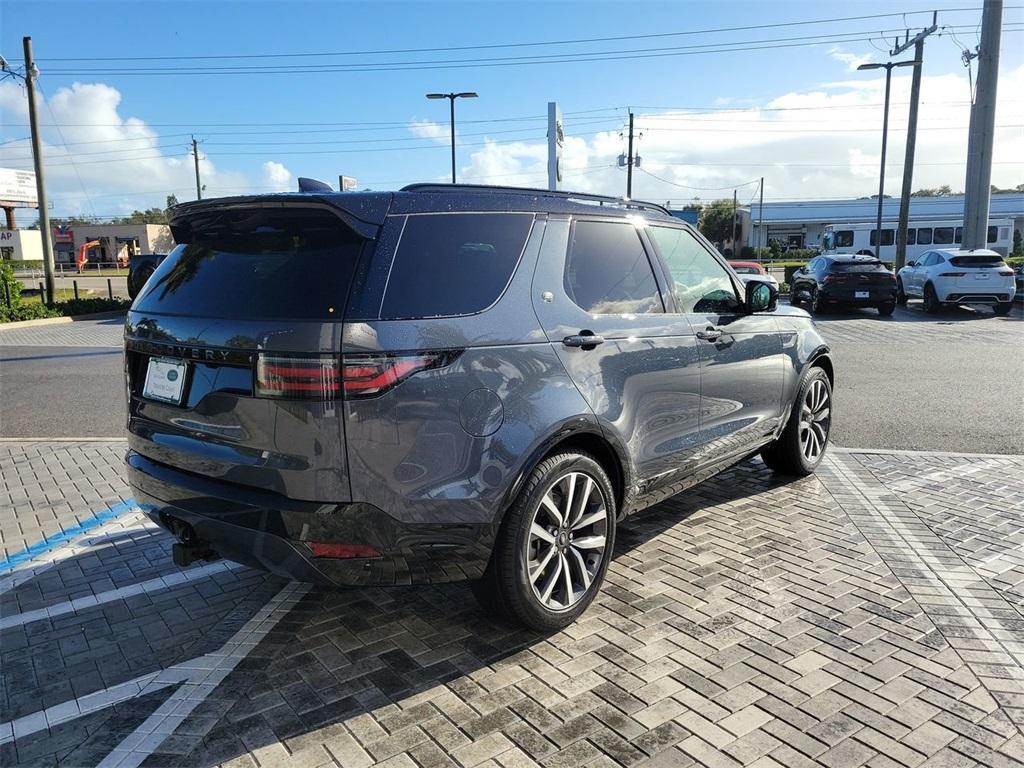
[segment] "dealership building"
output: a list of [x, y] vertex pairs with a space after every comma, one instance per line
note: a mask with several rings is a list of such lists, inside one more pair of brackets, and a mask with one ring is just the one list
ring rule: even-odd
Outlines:
[[[763, 203], [763, 208], [756, 203], [741, 209], [739, 213], [742, 234], [741, 244], [750, 246], [767, 245], [774, 240], [785, 246], [821, 248], [825, 226], [832, 224], [874, 223], [877, 219], [877, 197], [844, 200], [772, 201]], [[910, 201], [909, 221], [912, 228], [916, 222], [930, 222], [948, 220], [962, 220], [964, 207], [964, 195], [949, 195], [933, 197], [912, 197]], [[1010, 220], [1015, 230], [1024, 234], [1024, 193], [993, 193], [990, 206], [990, 220]], [[900, 198], [885, 198], [883, 202], [883, 224], [894, 227], [899, 217]]]

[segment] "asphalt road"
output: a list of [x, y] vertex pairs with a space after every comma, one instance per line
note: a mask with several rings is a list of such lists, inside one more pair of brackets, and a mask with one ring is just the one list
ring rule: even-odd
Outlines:
[[0, 437], [100, 437], [121, 436], [126, 419], [122, 362], [122, 351], [118, 348], [88, 347], [13, 347], [0, 346]]
[[[994, 317], [990, 311], [951, 310], [933, 318], [913, 305], [898, 309], [891, 318], [880, 318], [873, 309], [823, 316], [816, 321], [833, 348], [837, 366], [836, 406], [833, 441], [843, 447], [936, 450], [987, 453], [1024, 453], [1024, 323], [1019, 305], [1009, 318]], [[93, 347], [0, 347], [0, 437], [106, 437], [122, 435], [125, 418], [120, 349]]]

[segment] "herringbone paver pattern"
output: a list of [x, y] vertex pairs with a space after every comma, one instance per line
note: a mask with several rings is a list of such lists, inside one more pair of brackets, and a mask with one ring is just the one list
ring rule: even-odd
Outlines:
[[[32, 721], [31, 697], [39, 710], [207, 652], [254, 614], [283, 583], [246, 569], [234, 569], [69, 615], [22, 624], [17, 648], [1, 633], [5, 722], [21, 717], [0, 749], [1, 764], [95, 765], [111, 755], [142, 765], [447, 766], [757, 766], [1024, 765], [1024, 620], [1021, 615], [1024, 459], [832, 452], [817, 476], [793, 482], [775, 478], [758, 460], [746, 463], [623, 523], [605, 589], [583, 618], [564, 632], [542, 637], [490, 619], [477, 609], [466, 586], [308, 591], [183, 720], [144, 735], [137, 731], [174, 692], [174, 685], [67, 720]], [[91, 590], [97, 594], [175, 571], [165, 558], [169, 539], [144, 528], [145, 535], [62, 560], [9, 590], [3, 621]]]
[[107, 319], [93, 320], [85, 320], [69, 323], [41, 325], [33, 327], [7, 328], [0, 327], [0, 346], [49, 346], [72, 347], [121, 347], [123, 342], [124, 317], [116, 317]]

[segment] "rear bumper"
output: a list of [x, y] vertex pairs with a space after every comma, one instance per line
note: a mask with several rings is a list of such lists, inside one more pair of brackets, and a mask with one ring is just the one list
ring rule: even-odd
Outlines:
[[954, 302], [960, 304], [993, 304], [1010, 302], [1014, 300], [1015, 290], [1002, 288], [992, 290], [978, 291], [951, 288], [939, 300], [945, 302]]
[[[326, 504], [293, 500], [274, 493], [201, 477], [154, 461], [132, 450], [126, 456], [128, 479], [137, 503], [150, 519], [170, 531], [183, 524], [189, 527], [195, 539], [226, 558], [299, 581], [337, 585], [376, 585], [431, 584], [480, 578], [487, 563], [493, 543], [493, 531], [490, 525], [469, 525], [453, 521], [406, 524], [372, 505], [360, 503]], [[307, 542], [369, 545], [381, 553], [380, 557], [335, 559], [313, 556]]]
[[[877, 306], [883, 304], [896, 303], [896, 284], [894, 283], [890, 286], [873, 286], [860, 288], [852, 287], [825, 287], [820, 289], [820, 296], [825, 302], [869, 306]], [[866, 294], [866, 296], [858, 296], [857, 293]]]

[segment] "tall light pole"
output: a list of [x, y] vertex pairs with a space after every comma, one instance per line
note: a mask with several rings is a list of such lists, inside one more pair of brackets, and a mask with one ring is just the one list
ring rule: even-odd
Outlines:
[[54, 262], [51, 241], [51, 234], [44, 171], [41, 136], [39, 130], [35, 82], [39, 73], [34, 62], [31, 36], [22, 38], [25, 63], [25, 82], [28, 99], [32, 152], [36, 175], [38, 210], [44, 272], [46, 296], [42, 297], [42, 301], [55, 302]]
[[891, 70], [897, 67], [914, 66], [919, 63], [915, 61], [903, 61], [901, 62], [871, 63], [859, 65], [858, 70], [870, 70], [884, 68], [886, 72], [886, 77], [883, 122], [879, 189], [877, 211], [875, 257], [880, 258], [884, 187], [885, 179], [888, 119], [891, 83]]
[[451, 148], [452, 179], [452, 183], [456, 184], [456, 150], [455, 127], [455, 100], [458, 98], [477, 98], [478, 94], [474, 92], [462, 92], [456, 93], [430, 93], [426, 94], [426, 98], [431, 99], [449, 99], [450, 103]]

